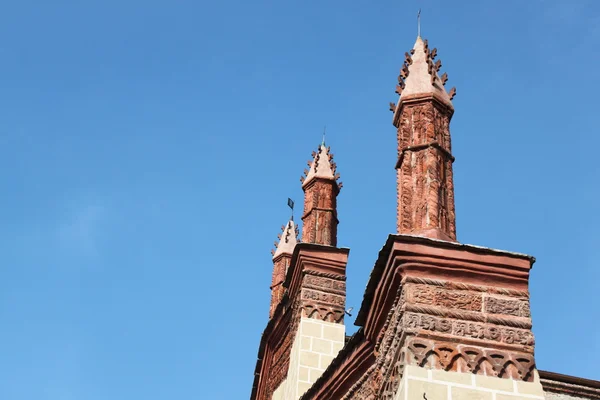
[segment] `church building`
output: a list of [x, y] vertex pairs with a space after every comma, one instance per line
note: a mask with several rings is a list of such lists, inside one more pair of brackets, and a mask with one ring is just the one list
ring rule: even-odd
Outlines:
[[441, 62], [427, 40], [417, 37], [413, 49], [406, 53], [396, 88], [400, 100], [389, 104], [397, 134], [397, 232], [390, 235], [377, 256], [355, 322], [359, 329], [350, 338], [345, 334], [346, 269], [350, 249], [337, 247], [337, 197], [342, 187], [331, 150], [323, 142], [313, 154], [313, 161], [302, 179], [304, 198], [301, 234], [294, 220], [286, 222], [274, 253], [269, 319], [260, 341], [250, 400], [551, 400], [600, 399], [600, 382], [542, 371], [536, 368], [530, 308], [529, 277], [535, 258], [529, 255], [459, 243], [456, 239], [453, 163], [450, 129], [455, 89], [446, 90], [447, 74], [440, 72]]

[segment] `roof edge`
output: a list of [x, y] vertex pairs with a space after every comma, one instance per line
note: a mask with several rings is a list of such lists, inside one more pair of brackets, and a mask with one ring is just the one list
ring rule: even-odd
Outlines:
[[[598, 396], [600, 397], [600, 381], [584, 378], [567, 375], [548, 371], [538, 370], [539, 375], [543, 386], [544, 386], [544, 380], [548, 384], [548, 381], [564, 384], [566, 384], [588, 388], [598, 392]], [[549, 387], [544, 387], [544, 391], [545, 390], [552, 391], [562, 391], [559, 387], [552, 385], [547, 385]]]
[[535, 257], [523, 253], [513, 252], [480, 246], [425, 237], [416, 235], [404, 234], [389, 234], [386, 242], [379, 252], [378, 256], [369, 278], [360, 308], [354, 323], [357, 326], [364, 326], [375, 291], [381, 277], [394, 243], [399, 240], [409, 243], [433, 244], [439, 247], [453, 249], [464, 250], [479, 254], [494, 254], [508, 257], [528, 260], [531, 269], [536, 260]]

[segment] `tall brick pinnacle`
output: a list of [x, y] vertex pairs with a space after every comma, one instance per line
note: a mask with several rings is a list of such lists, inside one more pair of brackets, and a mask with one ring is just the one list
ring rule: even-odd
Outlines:
[[337, 182], [339, 176], [336, 172], [336, 166], [329, 148], [323, 142], [315, 153], [313, 151], [313, 160], [308, 161], [309, 169], [305, 171], [305, 176], [301, 178], [303, 189], [305, 193], [303, 217], [302, 242], [333, 246], [337, 246], [337, 196], [342, 186], [341, 182]]
[[282, 226], [282, 232], [279, 236], [279, 243], [275, 243], [276, 248], [272, 251], [273, 257], [273, 271], [271, 287], [271, 300], [269, 317], [271, 318], [277, 306], [283, 297], [285, 291], [283, 285], [286, 273], [291, 260], [294, 249], [297, 243], [298, 227], [291, 219], [285, 226]]
[[435, 61], [437, 49], [430, 49], [427, 41], [418, 37], [411, 53], [405, 53], [405, 61], [399, 76], [396, 91], [400, 96], [398, 104], [390, 103], [390, 110], [394, 112], [393, 123], [397, 130], [398, 147], [397, 178], [398, 199], [397, 230], [399, 234], [411, 234], [456, 242], [456, 232], [454, 194], [451, 143], [449, 124], [454, 111], [452, 100], [456, 92], [454, 88], [447, 92], [444, 87], [447, 80], [447, 74], [437, 75], [442, 65], [440, 60]]

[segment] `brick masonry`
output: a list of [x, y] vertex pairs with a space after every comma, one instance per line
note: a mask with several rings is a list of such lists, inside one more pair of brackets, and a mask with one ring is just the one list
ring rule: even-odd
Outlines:
[[333, 246], [337, 246], [337, 228], [338, 224], [337, 211], [337, 196], [342, 186], [338, 181], [339, 175], [336, 171], [336, 165], [333, 161], [333, 155], [328, 147], [322, 144], [317, 151], [313, 153], [314, 159], [309, 161], [310, 169], [305, 171], [306, 178], [302, 178], [302, 187], [305, 193], [304, 201], [302, 237], [302, 242]]
[[[529, 294], [529, 275], [535, 258], [525, 255], [457, 243], [451, 142], [449, 124], [455, 110], [451, 102], [456, 90], [445, 91], [446, 75], [438, 76], [441, 60], [435, 60], [438, 52], [419, 37], [410, 53], [406, 54], [396, 90], [401, 96], [398, 104], [390, 103], [398, 138], [397, 185], [398, 195], [397, 234], [389, 236], [376, 261], [356, 320], [359, 330], [344, 346], [345, 271], [348, 252], [337, 248], [337, 224], [336, 197], [341, 187], [329, 149], [322, 144], [314, 154], [302, 186], [305, 193], [302, 240], [293, 255], [285, 280], [285, 291], [262, 340], [252, 400], [309, 400], [517, 400], [521, 399], [540, 400], [544, 398], [543, 384], [535, 365]], [[546, 382], [554, 391], [550, 398], [582, 393], [600, 398], [595, 391]]]

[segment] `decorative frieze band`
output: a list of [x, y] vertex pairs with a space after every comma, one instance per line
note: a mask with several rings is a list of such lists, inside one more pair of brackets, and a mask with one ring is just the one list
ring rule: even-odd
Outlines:
[[434, 332], [460, 337], [498, 342], [511, 345], [520, 345], [530, 347], [533, 352], [534, 341], [534, 337], [530, 330], [505, 327], [490, 324], [436, 317], [435, 316], [406, 312], [403, 317], [403, 325], [405, 330], [416, 332], [422, 330]]
[[307, 271], [303, 278], [300, 298], [301, 302], [302, 316], [308, 318], [312, 318], [335, 323], [342, 322], [344, 317], [346, 285], [345, 278], [343, 275], [334, 274], [316, 271]]
[[511, 315], [513, 316], [530, 318], [531, 316], [530, 309], [528, 301], [513, 299], [508, 299], [486, 296], [484, 298], [484, 312], [488, 313], [497, 314]]
[[306, 274], [303, 280], [302, 287], [325, 291], [345, 296], [346, 292], [346, 282], [335, 278]]
[[453, 343], [436, 341], [419, 338], [412, 338], [408, 340], [406, 363], [423, 367], [430, 367], [447, 371], [468, 372], [482, 375], [528, 381], [532, 381], [535, 365], [533, 355], [524, 353], [508, 352], [474, 346], [469, 346]]
[[323, 305], [315, 304], [304, 304], [302, 308], [302, 317], [309, 318], [317, 319], [323, 321], [335, 323], [339, 323], [343, 321], [344, 315], [343, 309], [335, 308]]
[[487, 314], [503, 315], [517, 318], [529, 319], [530, 315], [529, 299], [502, 297], [496, 295], [483, 292], [468, 290], [454, 290], [443, 287], [420, 284], [406, 284], [407, 297], [407, 301], [411, 303], [436, 306], [454, 311], [469, 311]]
[[516, 290], [512, 289], [481, 285], [477, 285], [459, 282], [427, 278], [412, 275], [408, 275], [402, 280], [402, 284], [411, 283], [422, 284], [441, 287], [453, 290], [469, 290], [479, 292], [484, 292], [494, 294], [506, 295], [511, 297], [528, 299], [530, 294], [526, 291]]
[[474, 312], [455, 310], [433, 306], [408, 303], [404, 305], [404, 310], [407, 311], [423, 314], [427, 314], [447, 318], [486, 323], [489, 323], [523, 329], [531, 329], [532, 325], [530, 318], [505, 317], [501, 316], [485, 314], [478, 312]]
[[340, 295], [318, 291], [320, 290], [302, 289], [302, 300], [307, 300], [326, 304], [335, 306], [344, 307], [345, 303], [345, 297]]
[[311, 275], [314, 276], [329, 278], [337, 280], [345, 281], [347, 276], [334, 273], [325, 272], [313, 270], [307, 270], [303, 272], [305, 276]]
[[450, 290], [422, 284], [412, 284], [407, 286], [408, 292], [407, 300], [412, 303], [416, 303], [432, 305], [458, 310], [473, 311], [482, 311], [483, 298], [481, 292], [473, 292], [462, 290]]

